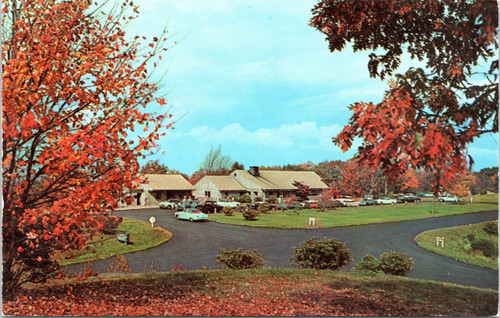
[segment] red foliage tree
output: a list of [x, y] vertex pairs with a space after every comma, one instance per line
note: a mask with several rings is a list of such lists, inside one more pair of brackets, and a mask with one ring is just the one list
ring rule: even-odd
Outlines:
[[476, 176], [471, 173], [467, 172], [462, 174], [457, 174], [450, 185], [446, 189], [450, 194], [455, 195], [461, 198], [465, 198], [471, 194], [471, 187], [476, 184], [477, 180]]
[[[139, 107], [155, 101], [156, 84], [149, 83], [148, 65], [164, 48], [164, 39], [153, 38], [151, 44], [141, 46], [136, 40], [127, 40], [121, 25], [130, 9], [134, 18], [138, 13], [131, 2], [117, 3], [109, 14], [99, 9], [91, 9], [92, 2], [88, 0], [62, 1], [2, 0], [3, 12], [2, 80], [3, 118], [2, 124], [3, 134], [3, 286], [4, 296], [8, 297], [24, 282], [41, 282], [57, 273], [58, 263], [52, 258], [54, 251], [81, 248], [90, 234], [103, 227], [103, 217], [109, 208], [114, 208], [126, 189], [131, 189], [139, 168], [137, 158], [156, 148], [155, 142], [171, 124], [166, 124], [167, 115], [141, 111]], [[165, 99], [156, 99], [159, 105], [165, 104]], [[141, 131], [131, 135], [139, 126]]]
[[298, 189], [295, 194], [297, 198], [300, 202], [307, 200], [309, 195], [310, 195], [310, 187], [299, 181], [294, 181], [293, 184], [293, 186], [297, 187]]
[[420, 185], [419, 180], [414, 169], [407, 169], [401, 176], [398, 181], [399, 181], [399, 186], [402, 192], [403, 191], [414, 191], [418, 189]]
[[405, 49], [410, 57], [426, 64], [424, 68], [410, 68], [403, 74], [397, 74], [383, 101], [378, 104], [359, 102], [349, 107], [354, 112], [349, 123], [334, 140], [344, 151], [350, 148], [354, 138], [361, 137], [364, 143], [358, 150], [357, 158], [363, 162], [370, 163], [374, 168], [381, 167], [389, 178], [394, 179], [411, 166], [416, 169], [427, 169], [434, 173], [433, 188], [436, 196], [442, 184], [447, 185], [456, 174], [468, 170], [465, 148], [478, 134], [498, 131], [498, 58], [498, 46], [496, 40], [498, 36], [498, 8], [496, 0], [474, 1], [434, 0], [414, 1], [386, 0], [380, 1], [321, 0], [314, 8], [310, 24], [325, 34], [331, 51], [342, 51], [348, 41], [353, 44], [353, 50], [372, 50], [377, 52], [371, 53], [368, 68], [371, 76], [383, 78], [394, 73], [399, 66]]

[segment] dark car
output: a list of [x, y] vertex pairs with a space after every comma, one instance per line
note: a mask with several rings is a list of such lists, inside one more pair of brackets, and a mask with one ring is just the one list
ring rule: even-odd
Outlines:
[[221, 212], [221, 211], [223, 207], [219, 205], [218, 205], [216, 201], [206, 201], [204, 205], [198, 206], [197, 205], [197, 209], [201, 210], [202, 212], [206, 214], [213, 213]]
[[404, 196], [397, 200], [404, 203], [415, 202], [421, 202], [421, 198], [417, 196], [408, 195], [410, 196]]
[[177, 205], [177, 208], [178, 210], [182, 210], [190, 208], [198, 208], [199, 204], [195, 201], [193, 200], [186, 200]]

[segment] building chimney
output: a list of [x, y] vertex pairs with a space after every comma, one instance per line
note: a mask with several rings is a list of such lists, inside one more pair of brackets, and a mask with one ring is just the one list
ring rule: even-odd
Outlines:
[[253, 176], [258, 177], [260, 175], [259, 172], [259, 167], [257, 166], [250, 166], [249, 169], [250, 174]]

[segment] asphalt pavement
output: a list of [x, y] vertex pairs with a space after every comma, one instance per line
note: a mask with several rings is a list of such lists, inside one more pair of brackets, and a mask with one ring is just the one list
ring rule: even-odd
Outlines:
[[[399, 222], [323, 229], [278, 229], [250, 227], [230, 225], [213, 222], [192, 222], [175, 220], [172, 211], [151, 208], [115, 212], [114, 215], [147, 221], [153, 215], [156, 219], [155, 225], [169, 230], [173, 236], [171, 240], [159, 246], [143, 251], [126, 254], [126, 259], [133, 272], [141, 272], [153, 269], [157, 271], [170, 271], [180, 265], [189, 270], [195, 270], [204, 267], [211, 269], [222, 267], [216, 261], [215, 255], [220, 253], [221, 248], [234, 249], [241, 247], [246, 250], [256, 249], [263, 255], [267, 266], [278, 267], [291, 267], [292, 247], [300, 244], [310, 237], [334, 237], [345, 242], [355, 260], [341, 270], [348, 271], [368, 252], [378, 258], [384, 252], [394, 251], [407, 253], [414, 261], [414, 270], [407, 275], [409, 277], [447, 282], [476, 287], [498, 289], [498, 271], [468, 264], [435, 254], [417, 246], [413, 240], [420, 232], [439, 228], [462, 225], [498, 219], [498, 212], [494, 211]], [[90, 267], [95, 271], [105, 273], [115, 258], [96, 261]], [[67, 272], [82, 272], [89, 267], [85, 264], [66, 267]]]

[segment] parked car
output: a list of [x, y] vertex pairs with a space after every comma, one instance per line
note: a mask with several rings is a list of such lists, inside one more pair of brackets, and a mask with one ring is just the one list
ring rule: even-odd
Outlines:
[[352, 199], [347, 199], [343, 201], [345, 202], [344, 203], [346, 207], [359, 207], [360, 205], [361, 204], [357, 201]]
[[227, 199], [219, 199], [217, 202], [217, 204], [223, 207], [230, 207], [234, 208], [240, 205], [240, 203], [236, 201], [234, 201]]
[[375, 205], [377, 204], [375, 200], [371, 199], [364, 199], [359, 202], [360, 207], [361, 206], [368, 206]]
[[181, 220], [188, 220], [192, 222], [197, 221], [209, 220], [208, 215], [197, 209], [191, 208], [185, 209], [187, 210], [176, 212], [175, 215], [176, 219]]
[[159, 208], [163, 209], [167, 209], [172, 210], [177, 209], [177, 203], [173, 202], [169, 200], [170, 201], [164, 201], [159, 203]]
[[288, 209], [288, 207], [284, 201], [283, 203], [279, 204], [275, 207], [277, 207], [277, 209], [286, 210]]
[[342, 196], [341, 198], [333, 200], [336, 202], [341, 206], [345, 207], [350, 206], [359, 206], [359, 202], [355, 201], [352, 197], [348, 196]]
[[190, 208], [197, 208], [199, 205], [197, 201], [191, 200], [187, 200], [178, 204], [177, 207], [180, 210], [182, 210]]
[[419, 193], [418, 196], [421, 197], [427, 197], [431, 198], [434, 197], [434, 194], [430, 193]]
[[458, 197], [459, 196], [443, 196], [438, 198], [438, 201], [443, 202], [459, 202], [463, 201], [463, 199]]
[[305, 206], [305, 208], [316, 209], [318, 208], [318, 204], [317, 201], [313, 200], [309, 200], [304, 202]]
[[421, 202], [421, 198], [417, 196], [410, 195], [406, 195], [402, 197], [397, 200], [401, 202], [403, 203], [414, 202]]
[[301, 209], [305, 206], [301, 203], [294, 203], [290, 204], [287, 206], [289, 210], [290, 209]]
[[382, 197], [375, 200], [376, 204], [381, 205], [393, 204], [397, 203], [397, 200], [389, 197]]
[[204, 213], [206, 214], [211, 213], [216, 213], [221, 211], [223, 207], [219, 205], [218, 205], [216, 201], [206, 201], [205, 204], [197, 207], [200, 210]]

